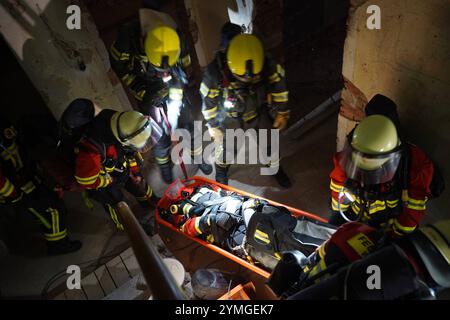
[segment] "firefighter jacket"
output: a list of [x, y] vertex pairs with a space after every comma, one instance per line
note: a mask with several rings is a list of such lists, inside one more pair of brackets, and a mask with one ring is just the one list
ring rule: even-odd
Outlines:
[[203, 99], [202, 113], [210, 128], [218, 128], [226, 117], [241, 118], [247, 123], [258, 116], [259, 106], [240, 103], [249, 96], [254, 95], [262, 88], [266, 96], [268, 104], [277, 111], [288, 111], [288, 92], [285, 80], [285, 72], [281, 65], [274, 62], [269, 55], [266, 55], [262, 73], [255, 78], [253, 83], [250, 84], [239, 81], [232, 75], [227, 65], [223, 52], [219, 52], [216, 56], [215, 60], [209, 65], [201, 83], [200, 92]]
[[163, 74], [155, 68], [150, 65], [142, 44], [141, 29], [138, 19], [123, 26], [120, 30], [117, 38], [110, 48], [110, 56], [111, 64], [113, 69], [125, 85], [129, 87], [133, 96], [140, 102], [149, 105], [158, 106], [167, 101], [167, 99], [181, 101], [183, 98], [183, 85], [187, 83], [187, 77], [184, 69], [191, 65], [191, 60], [190, 56], [187, 52], [184, 39], [180, 36], [182, 49], [179, 62], [170, 70], [171, 81], [163, 82]]
[[[402, 161], [408, 161], [409, 164], [406, 176], [401, 178], [400, 170], [398, 170], [395, 178], [390, 182], [375, 186], [376, 190], [372, 190], [370, 200], [360, 195], [368, 190], [350, 190], [352, 194], [349, 199], [346, 195], [343, 199], [339, 200], [339, 194], [346, 185], [347, 178], [344, 170], [340, 165], [340, 161], [341, 153], [337, 153], [334, 157], [334, 168], [330, 175], [331, 181], [330, 185], [331, 193], [331, 206], [335, 214], [339, 214], [339, 202], [341, 210], [357, 216], [364, 222], [377, 226], [387, 222], [392, 223], [392, 230], [396, 235], [400, 236], [411, 233], [415, 230], [422, 219], [425, 213], [427, 202], [432, 196], [430, 188], [434, 172], [434, 167], [432, 161], [428, 159], [424, 152], [416, 146], [408, 144], [406, 148], [407, 157], [403, 157]], [[403, 187], [401, 180], [406, 180]]]
[[304, 271], [311, 278], [326, 270], [331, 267], [335, 268], [334, 273], [338, 269], [362, 258], [380, 248], [384, 243], [383, 233], [367, 225], [356, 222], [352, 222], [344, 225], [339, 228], [328, 241], [324, 242], [316, 251], [315, 255], [311, 258], [310, 265], [306, 266]]
[[[424, 275], [424, 270], [414, 254], [408, 241], [389, 238], [381, 231], [364, 224], [356, 222], [352, 222], [344, 225], [337, 230], [334, 235], [317, 250], [314, 255], [309, 258], [310, 263], [303, 269], [302, 281], [300, 281], [291, 288], [286, 295], [290, 296], [309, 286], [327, 281], [332, 276], [337, 275], [334, 279], [340, 278], [345, 281], [347, 275], [351, 279], [355, 279], [355, 275], [351, 278], [350, 274], [354, 269], [356, 276], [359, 273], [366, 274], [368, 265], [374, 265], [378, 266], [377, 262], [381, 263], [385, 262], [384, 268], [380, 265], [384, 284], [383, 288], [384, 293], [377, 298], [401, 296], [410, 289], [417, 289], [417, 285], [411, 287], [410, 282], [416, 283], [417, 276]], [[334, 290], [334, 285], [338, 284], [337, 290], [341, 291], [342, 285], [338, 282], [331, 281], [327, 283], [332, 286], [324, 290]], [[355, 285], [351, 290], [356, 296], [360, 289]], [[367, 289], [365, 277], [361, 287], [363, 292]], [[363, 266], [358, 273], [358, 265]], [[366, 258], [367, 263], [363, 263]]]
[[112, 115], [117, 111], [104, 109], [93, 121], [92, 129], [89, 132], [87, 137], [81, 140], [76, 147], [75, 176], [76, 180], [81, 187], [85, 189], [99, 189], [108, 187], [113, 183], [121, 183], [126, 181], [130, 174], [138, 175], [140, 170], [140, 164], [142, 160], [142, 156], [138, 153], [127, 149], [116, 142], [110, 128], [110, 122]]
[[3, 121], [0, 125], [0, 140], [1, 144], [0, 153], [0, 203], [15, 203], [21, 200], [24, 193], [28, 194], [32, 192], [36, 189], [36, 182], [32, 173], [32, 165], [30, 161], [28, 161], [23, 151], [20, 147], [17, 140], [17, 130], [10, 124]]

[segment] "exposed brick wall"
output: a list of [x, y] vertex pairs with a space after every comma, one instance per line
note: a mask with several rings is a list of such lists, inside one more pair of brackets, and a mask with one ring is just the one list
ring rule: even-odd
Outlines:
[[83, 0], [87, 7], [98, 29], [100, 36], [108, 48], [116, 38], [117, 31], [120, 26], [138, 16], [138, 10], [141, 6], [141, 0], [116, 0], [112, 1], [90, 0]]
[[350, 0], [350, 5], [351, 11], [353, 11], [360, 6], [364, 4], [364, 3], [368, 1], [369, 0]]
[[364, 119], [365, 116], [364, 109], [368, 102], [366, 95], [351, 82], [344, 77], [344, 89], [342, 92], [341, 103], [341, 107], [340, 114], [347, 119], [358, 122]]

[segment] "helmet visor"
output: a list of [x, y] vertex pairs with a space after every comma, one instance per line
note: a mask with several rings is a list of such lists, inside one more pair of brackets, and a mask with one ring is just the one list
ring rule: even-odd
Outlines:
[[374, 155], [365, 154], [356, 150], [347, 144], [342, 154], [340, 162], [341, 167], [344, 169], [348, 178], [359, 182], [365, 185], [373, 185], [385, 183], [391, 181], [394, 177], [399, 165], [401, 158], [401, 151], [400, 147], [386, 154]]
[[136, 151], [144, 153], [148, 151], [158, 142], [162, 135], [163, 131], [159, 125], [150, 117], [147, 117], [147, 121], [142, 128], [133, 135], [128, 138], [124, 144], [129, 147]]

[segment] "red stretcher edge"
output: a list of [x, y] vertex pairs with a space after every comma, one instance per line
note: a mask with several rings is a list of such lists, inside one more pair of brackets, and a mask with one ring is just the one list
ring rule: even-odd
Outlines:
[[[160, 217], [157, 209], [155, 209], [155, 220], [157, 224], [162, 225], [200, 244], [221, 255], [226, 257], [267, 279], [270, 277], [270, 273], [250, 263], [215, 245], [206, 242], [198, 238], [190, 236], [182, 232], [174, 226]], [[287, 206], [274, 201], [257, 196], [250, 193], [239, 190], [230, 186], [221, 184], [215, 181], [202, 177], [195, 176], [191, 178], [182, 180], [183, 183], [187, 181], [193, 181], [193, 180], [202, 184], [209, 184], [218, 186], [224, 190], [236, 192], [243, 195], [268, 201], [272, 205], [285, 207], [295, 216], [303, 216], [326, 223], [327, 220], [313, 214]], [[158, 203], [158, 208], [165, 200], [164, 196]]]

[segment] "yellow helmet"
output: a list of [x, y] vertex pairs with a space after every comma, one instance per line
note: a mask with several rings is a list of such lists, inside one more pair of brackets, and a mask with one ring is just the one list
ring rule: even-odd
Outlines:
[[374, 155], [387, 153], [398, 147], [399, 141], [397, 130], [393, 122], [387, 117], [380, 115], [374, 115], [368, 117], [362, 121], [355, 130], [353, 134], [352, 145], [356, 150], [367, 154]]
[[234, 37], [229, 44], [227, 51], [227, 60], [228, 66], [234, 76], [243, 81], [249, 81], [253, 79], [255, 75], [260, 74], [263, 68], [264, 62], [264, 50], [262, 42], [254, 35], [246, 34], [241, 34]]
[[358, 125], [350, 139], [349, 146], [345, 148], [341, 157], [340, 165], [344, 168], [348, 178], [354, 180], [364, 183], [364, 185], [371, 185], [384, 183], [392, 180], [399, 166], [402, 155], [401, 141], [398, 136], [397, 130], [394, 124], [389, 118], [379, 115], [374, 115], [366, 118]]
[[144, 44], [145, 52], [150, 63], [157, 68], [166, 70], [175, 65], [179, 58], [181, 53], [181, 42], [177, 32], [173, 28], [166, 26], [159, 26], [154, 28], [148, 32]]
[[110, 126], [111, 124], [111, 129], [114, 136], [122, 145], [127, 146], [138, 151], [145, 151], [151, 142], [152, 130], [151, 119], [136, 111], [127, 111], [125, 112], [117, 112], [112, 116]]

